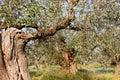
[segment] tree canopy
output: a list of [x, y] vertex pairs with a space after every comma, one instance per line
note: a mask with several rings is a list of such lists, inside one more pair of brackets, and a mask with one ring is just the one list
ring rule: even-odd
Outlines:
[[[0, 32], [1, 37], [5, 36], [4, 33], [11, 28], [19, 29], [21, 31], [15, 34], [17, 35], [12, 35], [15, 37], [11, 37], [12, 33], [10, 33], [13, 32], [14, 34], [14, 30], [10, 32], [9, 37], [9, 39], [18, 39], [18, 40], [12, 44], [19, 43], [19, 40], [23, 43], [22, 50], [26, 49], [26, 53], [31, 62], [34, 61], [31, 59], [36, 59], [36, 57], [39, 61], [40, 59], [48, 62], [48, 64], [59, 64], [56, 62], [61, 61], [66, 61], [66, 64], [70, 66], [70, 62], [72, 63], [76, 62], [81, 63], [97, 61], [101, 63], [108, 62], [112, 62], [110, 61], [114, 58], [112, 57], [117, 55], [119, 58], [120, 52], [120, 4], [119, 0], [9, 0], [1, 0], [0, 3], [0, 28], [1, 34]], [[2, 41], [0, 46], [5, 43], [4, 38], [0, 38], [4, 40]], [[103, 59], [104, 57], [104, 60], [100, 60]], [[3, 52], [5, 55], [4, 51]], [[60, 59], [62, 60], [57, 60]], [[118, 62], [120, 61], [119, 59]]]

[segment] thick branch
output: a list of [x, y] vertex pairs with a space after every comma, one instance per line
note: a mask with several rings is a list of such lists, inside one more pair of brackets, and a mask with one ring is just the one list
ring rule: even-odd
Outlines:
[[[23, 33], [19, 35], [21, 35], [21, 39], [22, 38], [30, 40], [28, 39], [34, 39], [48, 36], [52, 36], [53, 35], [58, 31], [62, 29], [68, 29], [66, 28], [70, 25], [71, 21], [73, 21], [75, 18], [74, 10], [73, 9], [76, 5], [78, 1], [79, 0], [67, 0], [68, 4], [68, 16], [65, 20], [61, 21], [58, 25], [51, 27], [47, 30], [45, 31], [43, 31], [41, 27], [39, 27], [36, 25], [35, 24], [30, 26], [22, 25], [12, 25], [8, 27], [12, 27], [20, 29], [24, 27], [31, 27], [37, 29], [38, 32], [36, 33], [31, 33], [33, 34], [29, 33]], [[77, 31], [81, 29], [75, 28], [68, 28], [70, 29], [77, 30]], [[5, 27], [0, 27], [1, 29], [5, 28], [9, 28], [7, 27], [3, 26]]]
[[22, 39], [26, 40], [26, 42], [27, 42], [32, 39], [36, 39], [40, 37], [41, 36], [37, 33], [31, 33], [33, 34], [29, 33], [22, 33], [18, 35], [20, 36], [19, 37]]
[[[41, 37], [52, 36], [53, 35], [58, 31], [62, 29], [68, 28], [67, 27], [71, 24], [69, 23], [75, 19], [74, 9], [73, 11], [73, 9], [76, 5], [78, 1], [79, 0], [67, 0], [68, 4], [68, 18], [67, 18], [61, 22], [61, 23], [54, 27], [49, 27], [51, 28], [47, 31], [42, 33]], [[77, 30], [74, 28], [70, 28], [75, 30]], [[76, 29], [78, 30], [80, 30], [80, 29]]]

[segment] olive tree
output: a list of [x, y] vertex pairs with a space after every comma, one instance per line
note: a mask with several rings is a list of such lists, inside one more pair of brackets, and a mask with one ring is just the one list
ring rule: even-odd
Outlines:
[[[48, 7], [47, 6], [47, 1], [40, 1], [40, 3], [39, 2], [33, 1], [14, 1], [16, 0], [8, 1], [5, 0], [1, 2], [1, 16], [2, 16], [0, 29], [2, 32], [0, 33], [1, 37], [0, 39], [2, 39], [1, 42], [1, 62], [0, 67], [2, 70], [0, 71], [2, 80], [31, 80], [27, 66], [27, 62], [25, 52], [24, 54], [24, 49], [27, 42], [33, 39], [41, 38], [54, 35], [59, 30], [67, 28], [70, 24], [70, 22], [74, 20], [75, 19], [74, 10], [73, 8], [75, 7], [78, 1], [76, 0], [67, 0], [68, 6], [68, 16], [55, 25], [51, 25], [49, 24], [50, 27], [45, 30], [43, 28], [45, 27], [40, 27], [39, 23], [37, 22], [36, 24], [36, 20], [40, 21], [38, 20], [41, 20], [36, 18], [41, 18], [39, 17], [43, 15], [41, 15], [36, 11], [43, 11], [38, 9], [40, 8], [38, 7], [42, 7], [41, 6], [46, 9], [52, 9]], [[38, 31], [34, 33], [26, 33], [20, 30], [25, 27], [31, 27], [36, 29]], [[42, 23], [43, 25], [45, 21], [43, 19]], [[41, 3], [46, 3], [44, 4]], [[42, 12], [40, 13], [42, 14]]]

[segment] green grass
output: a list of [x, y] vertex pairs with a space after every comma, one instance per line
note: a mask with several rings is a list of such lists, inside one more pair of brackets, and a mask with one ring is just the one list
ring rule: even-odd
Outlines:
[[113, 68], [109, 68], [105, 70], [101, 69], [103, 68], [97, 67], [97, 68], [95, 67], [89, 68], [89, 65], [88, 67], [84, 66], [80, 67], [77, 74], [76, 75], [68, 74], [61, 70], [62, 69], [58, 66], [50, 66], [48, 67], [43, 67], [38, 71], [36, 71], [34, 67], [31, 67], [30, 69], [30, 73], [32, 77], [32, 80], [113, 80], [113, 78], [115, 78], [114, 80], [120, 80], [120, 75], [114, 75], [114, 70]]

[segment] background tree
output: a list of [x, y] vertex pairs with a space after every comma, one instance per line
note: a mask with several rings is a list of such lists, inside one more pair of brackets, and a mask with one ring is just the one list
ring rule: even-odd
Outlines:
[[[36, 4], [35, 5], [36, 1], [30, 2], [29, 1], [25, 3], [25, 2], [20, 1], [16, 1], [12, 0], [14, 1], [2, 1], [1, 10], [2, 13], [0, 13], [4, 15], [3, 16], [0, 29], [5, 29], [6, 27], [6, 30], [1, 33], [3, 34], [0, 34], [2, 39], [1, 43], [2, 51], [2, 55], [4, 63], [5, 69], [5, 75], [6, 73], [8, 77], [4, 76], [4, 78], [8, 78], [10, 80], [31, 80], [28, 70], [27, 66], [27, 62], [26, 57], [24, 53], [24, 49], [27, 42], [33, 39], [42, 38], [47, 36], [51, 36], [55, 34], [58, 30], [64, 29], [70, 25], [70, 22], [74, 20], [75, 16], [74, 15], [74, 11], [73, 9], [75, 5], [76, 7], [77, 1], [77, 0], [74, 1], [70, 0], [66, 1], [68, 2], [68, 16], [63, 20], [56, 25], [55, 24], [50, 27], [47, 29], [43, 29], [43, 27], [39, 27], [38, 23], [34, 23], [37, 21], [28, 22], [27, 24], [27, 21], [25, 17], [30, 17], [29, 20], [31, 20], [38, 16], [34, 16], [38, 14], [35, 12], [38, 11], [37, 8], [41, 6]], [[34, 33], [25, 33], [18, 29], [21, 29], [25, 27], [31, 27], [36, 29], [38, 31]], [[26, 10], [25, 13], [23, 13], [22, 15], [19, 11], [19, 9], [21, 9], [20, 11], [22, 11]], [[21, 15], [23, 19], [19, 22], [16, 21], [19, 19], [21, 19]], [[31, 13], [29, 11], [32, 11], [33, 13], [29, 15], [29, 13]], [[27, 12], [26, 14], [27, 10], [29, 12], [28, 14]], [[23, 24], [20, 22], [23, 21]], [[42, 5], [45, 6], [46, 8], [46, 5]], [[32, 10], [28, 10], [31, 9], [33, 9]], [[2, 64], [1, 67], [3, 67]], [[3, 73], [3, 72], [4, 71], [0, 72]], [[33, 16], [34, 18], [32, 18]], [[47, 4], [47, 1], [46, 2]], [[22, 4], [24, 5], [21, 5]], [[36, 6], [38, 7], [35, 7]], [[16, 16], [17, 15], [19, 16]]]
[[[56, 45], [56, 41], [58, 42], [57, 45], [62, 41], [59, 40], [62, 40], [66, 42], [64, 43], [63, 41], [63, 44], [67, 43], [66, 44], [67, 49], [74, 48], [76, 52], [74, 53], [77, 55], [76, 58], [77, 62], [84, 63], [82, 64], [87, 64], [90, 60], [90, 62], [95, 61], [99, 62], [105, 68], [107, 67], [107, 63], [111, 62], [110, 61], [110, 53], [108, 53], [100, 51], [102, 46], [100, 46], [104, 43], [101, 41], [105, 39], [101, 39], [100, 40], [101, 36], [104, 36], [106, 32], [109, 33], [109, 31], [105, 29], [109, 28], [113, 29], [115, 29], [110, 27], [114, 26], [117, 26], [114, 28], [118, 27], [119, 25], [119, 12], [116, 10], [119, 10], [119, 6], [117, 1], [98, 1], [94, 0], [92, 1], [90, 0], [86, 1], [81, 1], [83, 0], [79, 1], [77, 6], [75, 8], [75, 13], [76, 18], [71, 24], [68, 29], [74, 27], [80, 27], [77, 29], [81, 29], [81, 31], [79, 32], [71, 31], [71, 33], [68, 31], [63, 31], [62, 37], [61, 34], [57, 36], [61, 38], [52, 37], [54, 38], [52, 40], [51, 37], [48, 43], [50, 42], [51, 45]], [[55, 53], [54, 55], [58, 54], [53, 51], [52, 53], [51, 54]], [[56, 56], [60, 57], [62, 60], [62, 56], [58, 55]], [[64, 16], [67, 16], [66, 12], [65, 14], [64, 12]], [[105, 41], [107, 40], [107, 36], [106, 35]], [[107, 35], [111, 36], [111, 34], [109, 34]], [[50, 50], [47, 51], [50, 51], [51, 49], [50, 47], [49, 46]], [[62, 45], [61, 47], [59, 47], [61, 50]], [[67, 7], [67, 3], [63, 3], [66, 4]], [[107, 46], [105, 43], [105, 47]], [[104, 55], [104, 53], [106, 54], [108, 55]], [[115, 30], [111, 31], [114, 32], [114, 31]], [[66, 8], [65, 6], [64, 8]], [[66, 11], [65, 9], [64, 11]], [[119, 34], [118, 32], [117, 34]], [[52, 51], [53, 49], [52, 47]], [[103, 47], [102, 49], [104, 49]], [[55, 55], [54, 57], [56, 57]], [[103, 59], [104, 57], [104, 61]], [[113, 15], [114, 14], [116, 15]], [[118, 51], [119, 53], [119, 50]]]

